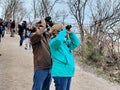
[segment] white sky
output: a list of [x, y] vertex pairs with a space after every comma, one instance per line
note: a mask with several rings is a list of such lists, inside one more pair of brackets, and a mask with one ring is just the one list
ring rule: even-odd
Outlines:
[[[59, 3], [54, 6], [56, 8], [53, 8], [57, 11], [61, 11], [64, 10], [69, 11], [67, 5], [63, 5], [66, 3]], [[33, 0], [22, 0], [25, 2], [25, 6], [27, 9], [29, 11], [31, 7], [32, 1]], [[73, 23], [74, 21], [73, 16], [72, 18], [69, 14], [69, 18], [68, 16], [66, 20], [65, 18], [65, 23], [70, 24], [68, 23]], [[2, 7], [1, 9], [0, 7], [0, 17], [1, 15]], [[68, 1], [66, 0], [60, 0], [63, 2], [64, 1]], [[51, 1], [52, 1], [53, 0], [51, 0]], [[69, 12], [68, 11], [68, 13], [69, 13]]]
[[[64, 4], [66, 3], [56, 3], [54, 7], [55, 7], [54, 10], [56, 11], [60, 11], [64, 10], [68, 11], [68, 9], [67, 5]], [[26, 6], [26, 7], [29, 11], [29, 8], [31, 8], [31, 4], [32, 2], [31, 1], [33, 0], [25, 0]], [[71, 23], [74, 22], [72, 17], [70, 15], [65, 21], [65, 23]], [[66, 1], [68, 0], [59, 0], [62, 2]], [[51, 1], [52, 1], [53, 0], [51, 0]], [[68, 21], [69, 21], [70, 22], [68, 22]]]

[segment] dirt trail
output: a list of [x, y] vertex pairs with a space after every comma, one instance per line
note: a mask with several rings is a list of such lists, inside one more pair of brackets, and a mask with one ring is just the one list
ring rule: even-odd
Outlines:
[[[24, 47], [19, 47], [19, 37], [17, 35], [13, 38], [14, 37], [9, 37], [9, 34], [8, 34], [2, 39], [2, 43], [0, 43], [0, 54], [1, 52], [2, 56], [0, 56], [0, 90], [31, 90], [32, 85], [33, 71], [33, 61], [32, 50], [25, 50]], [[83, 70], [77, 65], [76, 66], [76, 70], [75, 77], [72, 79], [71, 90], [120, 90], [120, 86], [112, 84], [107, 81], [92, 74]], [[51, 90], [54, 90], [54, 83], [52, 82], [51, 86]]]

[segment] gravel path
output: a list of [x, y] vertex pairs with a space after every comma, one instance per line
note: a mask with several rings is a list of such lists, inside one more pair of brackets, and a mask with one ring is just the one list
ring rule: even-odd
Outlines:
[[[25, 50], [24, 47], [19, 47], [19, 38], [17, 34], [13, 39], [13, 37], [9, 37], [9, 34], [7, 34], [0, 44], [0, 54], [2, 54], [2, 56], [0, 56], [0, 90], [31, 90], [32, 85], [33, 71], [33, 61], [32, 50]], [[73, 77], [71, 86], [71, 90], [120, 90], [120, 86], [113, 84], [88, 72], [86, 72], [83, 70], [76, 64], [76, 70], [75, 77]], [[54, 84], [52, 80], [51, 89], [52, 90], [54, 90]]]

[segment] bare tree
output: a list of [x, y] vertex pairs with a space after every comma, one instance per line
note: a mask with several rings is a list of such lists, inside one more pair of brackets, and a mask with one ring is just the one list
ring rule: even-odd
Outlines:
[[17, 23], [18, 22], [21, 22], [27, 15], [28, 13], [24, 7], [19, 7], [17, 13], [15, 14], [16, 18]]
[[62, 24], [65, 25], [65, 21], [68, 16], [67, 12], [65, 11], [60, 12], [62, 13], [61, 18], [62, 16]]
[[84, 32], [85, 34], [84, 30], [84, 26], [83, 28], [84, 21], [85, 11], [86, 5], [88, 1], [89, 0], [69, 0], [68, 4], [71, 12], [74, 17], [76, 20], [78, 24], [80, 32], [81, 38], [82, 43], [84, 40], [84, 34], [85, 36]]
[[[98, 57], [99, 55], [104, 55], [105, 53], [106, 47], [107, 47], [105, 43], [110, 40], [111, 40], [109, 44], [110, 45], [109, 51], [110, 49], [112, 54], [113, 52], [113, 55], [116, 51], [115, 52], [116, 44], [115, 46], [116, 41], [119, 41], [120, 37], [119, 38], [119, 34], [118, 30], [120, 29], [115, 29], [116, 26], [119, 26], [120, 19], [119, 14], [120, 16], [120, 1], [118, 0], [104, 0], [106, 1], [100, 0], [91, 0], [91, 4], [90, 1], [86, 0], [71, 0], [68, 2], [70, 9], [70, 10], [72, 14], [75, 18], [78, 24], [80, 32], [81, 39], [82, 43], [81, 48], [82, 46], [81, 51], [82, 49], [81, 53], [83, 53], [82, 51], [86, 52], [85, 53], [89, 52], [87, 51], [82, 50], [87, 48], [82, 48], [85, 46], [86, 42], [84, 43], [85, 39], [86, 41], [86, 36], [88, 36], [88, 40], [87, 44], [89, 45], [88, 47], [91, 53], [90, 55], [90, 59], [93, 54], [93, 58], [96, 53], [96, 56], [94, 57]], [[89, 13], [87, 13], [85, 12], [86, 8], [86, 6], [88, 10], [89, 9], [90, 23], [88, 26], [90, 28], [85, 29], [84, 21], [85, 19], [85, 15]], [[89, 8], [87, 6], [89, 5]], [[108, 50], [107, 52], [109, 52]], [[96, 58], [98, 59], [100, 58]]]
[[44, 16], [44, 17], [49, 16], [50, 16], [54, 6], [59, 0], [55, 0], [52, 2], [49, 0], [33, 0], [32, 4], [32, 8], [34, 13], [34, 19], [37, 18]]
[[53, 18], [54, 16], [53, 21], [56, 21], [63, 24], [63, 25], [67, 24], [65, 22], [66, 19], [67, 21], [67, 17], [70, 15], [64, 10], [59, 11], [55, 12], [54, 13]]
[[[96, 0], [96, 7], [91, 7], [92, 6], [94, 5], [90, 4], [91, 12], [92, 14], [92, 18], [91, 29], [90, 29], [92, 33], [90, 33], [94, 38], [93, 37], [93, 42], [96, 48], [101, 48], [101, 47], [104, 48], [104, 43], [107, 39], [107, 37], [110, 37], [112, 39], [113, 37], [114, 39], [116, 35], [115, 34], [111, 34], [111, 32], [117, 33], [116, 32], [116, 30], [114, 30], [114, 26], [115, 27], [119, 25], [120, 17], [119, 18], [120, 12], [120, 1], [118, 0], [105, 0], [107, 1], [98, 0], [100, 1]], [[113, 46], [111, 49], [112, 50], [114, 50]], [[112, 43], [114, 42], [112, 41], [111, 41]], [[103, 44], [102, 45], [102, 46], [99, 45]], [[99, 49], [101, 50], [103, 49]], [[115, 45], [114, 46], [115, 48]]]
[[37, 6], [37, 0], [33, 0], [33, 10], [34, 14], [33, 12], [34, 15], [34, 19], [37, 18], [37, 8], [38, 4]]
[[16, 16], [20, 11], [23, 12], [22, 9], [23, 11], [23, 5], [22, 7], [23, 3], [21, 0], [3, 0], [2, 6], [3, 10], [3, 15], [4, 19], [16, 19]]
[[81, 42], [81, 50], [79, 47], [79, 53], [82, 57], [83, 59], [84, 56], [84, 54], [85, 50], [84, 52], [85, 48], [84, 50], [85, 46], [84, 44], [86, 43], [84, 43], [85, 39], [85, 32], [84, 25], [85, 15], [85, 11], [87, 4], [88, 0], [69, 0], [68, 3], [68, 5], [70, 9], [71, 15], [73, 15], [75, 19], [77, 22], [79, 29], [80, 36]]

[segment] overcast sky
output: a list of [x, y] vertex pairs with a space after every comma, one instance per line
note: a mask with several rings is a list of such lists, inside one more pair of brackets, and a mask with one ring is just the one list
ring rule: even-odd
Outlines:
[[[61, 2], [62, 3], [57, 3], [54, 7], [55, 12], [56, 11], [60, 11], [64, 10], [68, 12], [69, 16], [69, 18], [68, 16], [66, 20], [65, 18], [65, 23], [69, 23], [67, 24], [72, 23], [74, 23], [75, 22], [73, 18], [68, 11], [69, 11], [67, 5], [64, 5], [66, 4], [62, 2], [66, 1], [68, 0], [60, 0]], [[23, 0], [25, 3], [25, 7], [27, 8], [27, 12], [28, 11], [31, 9], [32, 1], [33, 0]], [[0, 7], [0, 17], [1, 15], [2, 7], [1, 9]], [[51, 0], [51, 1], [52, 1], [53, 0]]]
[[[68, 10], [69, 11], [67, 6], [68, 5], [63, 2], [68, 0], [59, 0], [62, 2], [60, 3], [56, 3], [54, 7], [55, 12], [56, 11], [60, 11], [64, 10], [68, 12], [69, 14]], [[25, 7], [29, 10], [31, 8], [32, 0], [25, 0]], [[70, 23], [74, 22], [74, 21], [73, 17], [71, 17], [70, 13], [68, 18], [67, 16], [67, 20], [66, 18], [65, 23], [69, 23], [70, 21]], [[51, 1], [52, 1], [53, 0], [51, 0]]]

